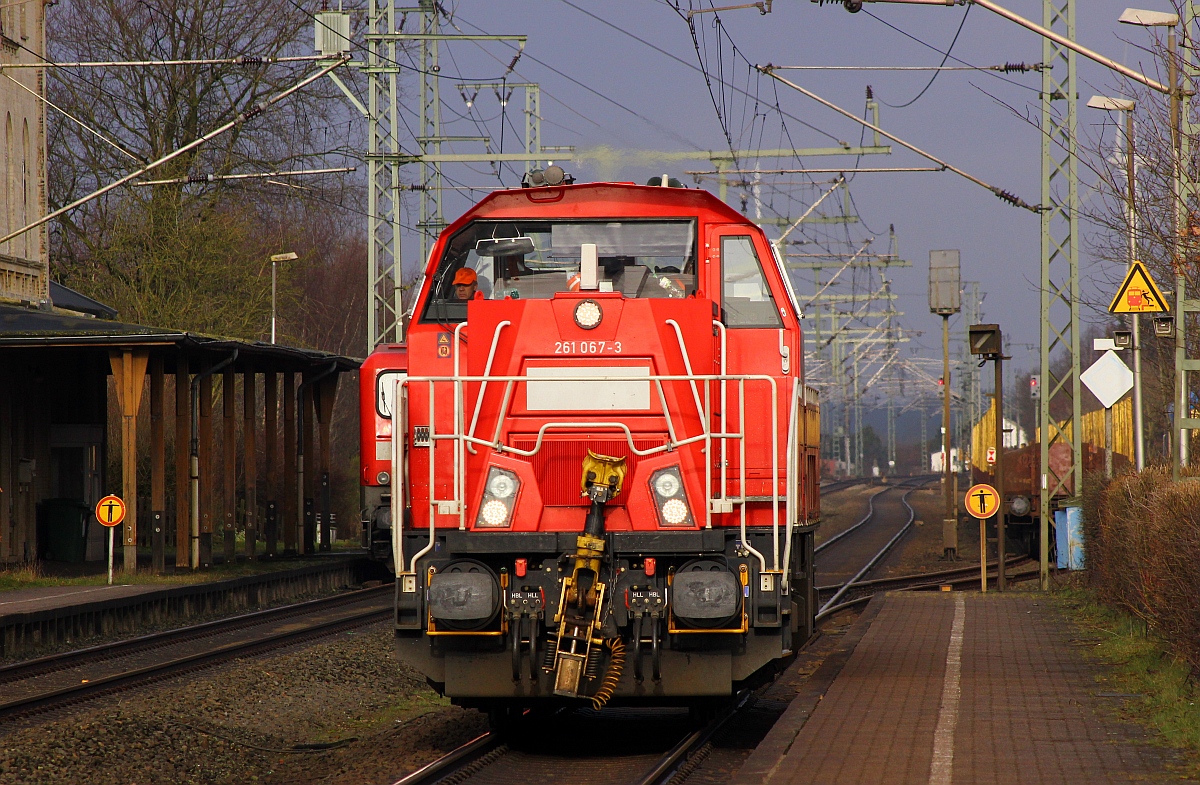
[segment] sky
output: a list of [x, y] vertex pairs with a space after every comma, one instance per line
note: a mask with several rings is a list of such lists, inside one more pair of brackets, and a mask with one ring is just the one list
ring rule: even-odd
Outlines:
[[[936, 66], [944, 52], [959, 31], [951, 54], [975, 66], [1042, 61], [1042, 39], [981, 7], [867, 4], [862, 13], [849, 14], [838, 4], [817, 5], [806, 0], [776, 0], [767, 16], [752, 8], [720, 12], [723, 35], [714, 26], [715, 14], [695, 15], [696, 40], [685, 18], [670, 3], [647, 0], [488, 2], [444, 2], [460, 31], [528, 34], [526, 49], [509, 79], [536, 81], [542, 88], [543, 145], [575, 145], [581, 160], [560, 162], [579, 179], [645, 180], [665, 171], [694, 186], [685, 171], [712, 168], [706, 160], [664, 160], [627, 151], [728, 150], [730, 141], [739, 149], [828, 146], [840, 140], [858, 145], [862, 127], [752, 69], [751, 64], [826, 66]], [[851, 244], [874, 235], [873, 251], [885, 251], [888, 226], [894, 226], [901, 256], [913, 267], [892, 271], [892, 287], [917, 354], [940, 358], [940, 319], [927, 311], [927, 268], [930, 249], [960, 249], [963, 281], [978, 281], [985, 296], [983, 321], [999, 323], [1006, 333], [1015, 368], [1037, 365], [1040, 224], [1036, 215], [1003, 203], [991, 193], [949, 172], [858, 174], [849, 187], [861, 222], [842, 239]], [[911, 101], [929, 81], [932, 72], [808, 70], [780, 74], [861, 117], [868, 84], [881, 103], [881, 127], [983, 180], [1036, 204], [1041, 197], [1040, 132], [1025, 118], [1038, 118], [1040, 74], [942, 71], [919, 99], [904, 108], [889, 108]], [[1125, 0], [1076, 0], [1077, 41], [1131, 67], [1154, 74], [1155, 64], [1141, 47], [1152, 44], [1152, 31], [1117, 24]], [[501, 76], [513, 52], [503, 44], [459, 43], [442, 52], [442, 90], [448, 106], [467, 114], [452, 76], [487, 79]], [[1092, 94], [1119, 95], [1122, 81], [1101, 67], [1079, 57], [1080, 135], [1113, 143], [1113, 118], [1084, 106]], [[815, 185], [760, 188], [759, 196], [796, 217], [821, 191]], [[499, 103], [484, 91], [470, 109], [471, 122], [457, 118], [447, 132], [466, 133], [477, 119], [496, 138], [501, 121]], [[518, 185], [515, 172], [490, 173], [485, 165], [453, 175], [464, 185]], [[862, 156], [858, 166], [919, 167], [929, 163], [895, 145], [893, 155]], [[1090, 280], [1113, 275], [1090, 258], [1088, 236], [1095, 227], [1082, 226], [1081, 265], [1085, 289], [1098, 292]], [[505, 112], [506, 152], [522, 128], [523, 102], [515, 98]], [[1042, 4], [1036, 0], [1005, 0], [1004, 6], [1027, 18], [1041, 20]], [[853, 167], [854, 157], [804, 157], [805, 167]], [[468, 207], [465, 197], [446, 201], [449, 219]], [[762, 167], [798, 167], [796, 160], [762, 159]], [[758, 100], [705, 79], [701, 63], [711, 79], [722, 78]], [[827, 242], [846, 226], [816, 229]], [[622, 151], [610, 159], [594, 154], [602, 146]], [[1146, 0], [1146, 8], [1169, 10], [1167, 2]], [[1093, 197], [1085, 182], [1083, 199]]]

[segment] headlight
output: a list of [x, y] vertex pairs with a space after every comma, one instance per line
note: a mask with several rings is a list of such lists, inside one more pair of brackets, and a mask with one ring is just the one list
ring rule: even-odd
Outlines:
[[576, 323], [580, 328], [588, 330], [593, 329], [599, 325], [602, 319], [602, 311], [599, 305], [596, 301], [588, 299], [579, 302], [574, 311], [574, 319]]
[[650, 486], [654, 499], [654, 504], [661, 526], [690, 526], [693, 522], [679, 466], [670, 466], [652, 473], [650, 480]]
[[487, 488], [488, 494], [498, 499], [506, 499], [512, 496], [516, 489], [516, 482], [514, 478], [507, 474], [497, 473], [493, 473], [493, 476], [489, 479]]
[[388, 485], [390, 482], [390, 475], [387, 471], [382, 471], [377, 474], [376, 480], [379, 485]]
[[657, 476], [654, 482], [654, 487], [657, 494], [662, 497], [667, 498], [676, 496], [681, 486], [679, 478], [674, 473], [662, 473]]
[[520, 481], [516, 474], [508, 470], [493, 466], [489, 469], [480, 506], [475, 525], [484, 528], [510, 528], [517, 494], [520, 488]]

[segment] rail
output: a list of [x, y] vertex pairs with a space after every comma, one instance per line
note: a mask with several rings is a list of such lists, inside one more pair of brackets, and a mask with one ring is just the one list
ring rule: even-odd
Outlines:
[[837, 605], [839, 600], [880, 562], [912, 527], [915, 516], [915, 510], [908, 502], [908, 496], [930, 481], [918, 479], [893, 486], [872, 496], [869, 501], [870, 511], [866, 517], [847, 532], [857, 528], [874, 516], [874, 501], [875, 497], [892, 490], [897, 490], [908, 486], [900, 501], [908, 511], [908, 519], [886, 544], [848, 581], [839, 588], [830, 599], [819, 608], [815, 618], [818, 622], [828, 616]]
[[[280, 647], [385, 620], [392, 612], [391, 603], [381, 603], [391, 586], [378, 587], [181, 628], [18, 663], [0, 669], [0, 682], [9, 685], [24, 682], [38, 684], [38, 689], [16, 697], [12, 685], [5, 689], [10, 694], [0, 701], [0, 722], [157, 679], [237, 658], [260, 654]], [[88, 665], [88, 678], [78, 682], [57, 679], [59, 686], [45, 686], [47, 674]], [[106, 673], [96, 663], [134, 657], [132, 667], [116, 666]], [[148, 652], [164, 652], [164, 657], [145, 665], [135, 658]], [[216, 639], [218, 635], [243, 635], [234, 641]], [[170, 646], [183, 650], [170, 654]]]

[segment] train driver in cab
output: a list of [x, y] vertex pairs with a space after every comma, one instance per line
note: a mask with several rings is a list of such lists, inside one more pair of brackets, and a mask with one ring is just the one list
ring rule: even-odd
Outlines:
[[452, 282], [453, 299], [459, 301], [468, 301], [474, 298], [475, 294], [478, 289], [478, 276], [475, 270], [467, 267], [463, 267], [457, 271]]

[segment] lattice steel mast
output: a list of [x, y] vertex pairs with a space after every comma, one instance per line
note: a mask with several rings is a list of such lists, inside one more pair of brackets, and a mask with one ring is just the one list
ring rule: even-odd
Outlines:
[[[1082, 488], [1081, 393], [1080, 383], [1078, 235], [1077, 110], [1076, 53], [1044, 36], [1041, 104], [1042, 134], [1040, 365], [1044, 391], [1039, 403], [1041, 486], [1039, 513], [1041, 519], [1040, 568], [1041, 588], [1048, 589], [1048, 533], [1052, 496], [1068, 492], [1076, 499]], [[1043, 27], [1074, 41], [1076, 28], [1074, 0], [1043, 0]], [[1052, 447], [1061, 444], [1069, 447], [1070, 464], [1056, 472], [1050, 460]], [[1056, 349], [1065, 354], [1066, 361], [1057, 374], [1050, 361]], [[1070, 411], [1066, 422], [1058, 422], [1051, 414], [1057, 407]], [[1061, 458], [1055, 465], [1064, 467]], [[1056, 106], [1066, 112], [1055, 112]]]

